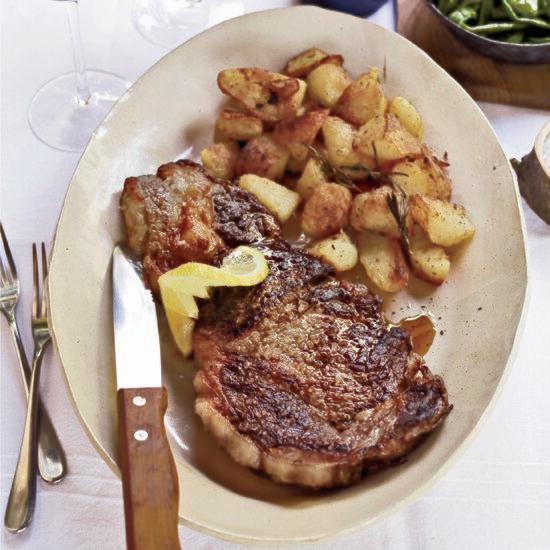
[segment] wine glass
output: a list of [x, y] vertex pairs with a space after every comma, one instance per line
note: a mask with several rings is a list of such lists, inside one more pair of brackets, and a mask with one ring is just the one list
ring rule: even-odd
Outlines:
[[86, 69], [79, 24], [78, 0], [65, 0], [74, 60], [74, 71], [59, 76], [48, 82], [37, 91], [31, 102], [28, 115], [31, 128], [38, 138], [51, 147], [65, 151], [78, 152], [84, 149], [92, 133], [109, 111], [113, 104], [128, 88], [130, 83], [118, 76], [104, 71]]
[[137, 30], [148, 40], [158, 45], [171, 49], [208, 27], [227, 19], [244, 14], [244, 5], [243, 0], [134, 0], [132, 7], [132, 19]]

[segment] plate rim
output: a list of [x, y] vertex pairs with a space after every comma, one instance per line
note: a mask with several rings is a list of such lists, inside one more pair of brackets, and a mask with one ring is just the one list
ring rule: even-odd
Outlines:
[[[525, 274], [521, 310], [508, 357], [488, 403], [466, 437], [430, 477], [421, 483], [407, 495], [365, 521], [360, 520], [337, 531], [302, 537], [243, 536], [227, 530], [213, 528], [178, 514], [179, 524], [185, 525], [197, 531], [232, 542], [251, 544], [281, 545], [291, 543], [310, 543], [334, 539], [366, 527], [397, 512], [410, 504], [439, 481], [461, 457], [466, 449], [479, 434], [480, 430], [489, 417], [502, 393], [516, 359], [526, 321], [526, 316], [531, 296], [531, 290], [529, 280], [529, 252], [526, 243], [526, 227], [516, 175], [492, 125], [476, 101], [471, 98], [456, 79], [431, 59], [429, 55], [405, 37], [395, 31], [363, 18], [362, 23], [367, 26], [374, 26], [406, 42], [453, 80], [487, 124], [499, 149], [507, 160], [507, 168], [512, 178], [520, 224], [522, 248], [525, 261]], [[58, 236], [69, 193], [84, 158], [96, 133], [116, 110], [119, 104], [125, 102], [134, 87], [140, 84], [151, 70], [170, 56], [176, 55], [176, 51], [214, 29], [233, 24], [235, 20], [262, 17], [269, 13], [294, 11], [329, 12], [333, 11], [312, 5], [299, 5], [251, 12], [219, 23], [199, 33], [175, 48], [169, 51], [148, 68], [116, 102], [92, 134], [69, 180], [58, 216], [51, 246], [50, 261], [55, 259]], [[57, 334], [58, 330], [53, 321], [51, 308], [48, 309], [48, 316], [54, 348], [60, 363], [64, 381], [73, 409], [91, 444], [117, 478], [121, 478], [119, 467], [100, 442], [81, 412], [74, 393], [58, 342]], [[48, 276], [47, 286], [48, 300], [50, 302], [53, 280]], [[334, 12], [341, 16], [356, 19], [362, 19], [351, 15]], [[178, 471], [183, 467], [176, 461]]]

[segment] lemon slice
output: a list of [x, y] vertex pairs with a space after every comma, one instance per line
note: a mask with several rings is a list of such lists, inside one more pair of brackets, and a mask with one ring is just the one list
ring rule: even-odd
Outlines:
[[167, 309], [166, 312], [168, 322], [171, 333], [178, 348], [184, 357], [190, 356], [192, 352], [192, 335], [195, 323], [195, 319], [189, 317], [182, 313], [175, 310]]
[[228, 254], [219, 268], [197, 262], [186, 263], [162, 275], [159, 279], [161, 295], [171, 332], [178, 347], [184, 356], [188, 356], [192, 351], [191, 338], [194, 324], [194, 320], [198, 318], [198, 307], [194, 297], [205, 299], [209, 297], [208, 291], [209, 287], [234, 286], [252, 286], [264, 280], [268, 274], [268, 265], [262, 253], [258, 250], [250, 247], [240, 246]]

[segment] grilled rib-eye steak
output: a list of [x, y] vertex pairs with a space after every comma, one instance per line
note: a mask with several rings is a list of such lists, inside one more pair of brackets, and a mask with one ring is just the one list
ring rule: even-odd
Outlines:
[[[389, 328], [380, 309], [381, 300], [362, 285], [335, 280], [331, 267], [281, 240], [279, 226], [252, 196], [231, 184], [209, 178], [200, 167], [186, 161], [160, 168], [158, 177], [128, 178], [122, 200], [130, 243], [149, 260], [149, 276], [153, 285], [159, 273], [184, 261], [196, 259], [201, 247], [186, 241], [174, 247], [175, 237], [164, 237], [177, 232], [181, 240], [197, 233], [189, 217], [200, 218], [209, 237], [205, 241], [203, 261], [219, 262], [228, 248], [243, 243], [258, 247], [266, 257], [271, 271], [265, 281], [253, 288], [221, 289], [201, 305], [199, 322], [194, 334], [194, 358], [200, 369], [195, 378], [196, 411], [211, 434], [238, 463], [269, 474], [275, 481], [317, 488], [343, 486], [358, 480], [365, 470], [376, 469], [400, 459], [440, 423], [451, 410], [442, 378], [432, 374], [419, 356], [412, 353], [408, 335], [399, 328]], [[181, 201], [180, 217], [166, 218], [165, 210], [158, 208], [158, 196], [173, 193], [174, 211]], [[191, 204], [206, 211], [190, 213], [189, 200], [200, 195], [200, 201]]]

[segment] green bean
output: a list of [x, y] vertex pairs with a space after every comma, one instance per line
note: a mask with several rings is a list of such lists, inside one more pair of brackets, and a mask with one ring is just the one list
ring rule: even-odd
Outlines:
[[550, 0], [540, 0], [539, 11], [539, 16], [545, 16], [550, 19]]
[[469, 7], [463, 7], [452, 12], [448, 17], [450, 20], [461, 26], [467, 23], [469, 20], [477, 18], [477, 12], [475, 8]]
[[493, 19], [500, 19], [507, 18], [506, 12], [502, 6], [497, 6], [492, 10], [491, 17]]
[[520, 16], [529, 17], [536, 17], [538, 14], [538, 0], [509, 0], [509, 5], [513, 8], [514, 12]]
[[546, 29], [550, 29], [550, 21], [546, 21], [541, 18], [535, 17], [521, 17], [516, 14], [511, 4], [511, 0], [502, 0], [502, 4], [508, 15], [511, 20], [520, 23]]
[[481, 2], [478, 19], [478, 24], [485, 24], [488, 22], [491, 15], [493, 11], [494, 5], [494, 0], [482, 0]]
[[550, 43], [550, 0], [432, 0], [446, 17], [462, 28], [481, 35], [497, 35], [497, 40], [510, 43], [521, 43], [544, 44]]
[[471, 26], [466, 26], [467, 30], [468, 30], [477, 34], [488, 34], [488, 35], [501, 33], [502, 32], [508, 32], [516, 30], [523, 29], [527, 28], [529, 26], [522, 23], [512, 22], [496, 22], [494, 23], [489, 23], [485, 25]]
[[523, 42], [524, 36], [524, 31], [516, 31], [500, 39], [501, 40], [508, 43], [514, 43], [518, 44]]
[[459, 4], [459, 0], [440, 0], [438, 4], [438, 7], [440, 11], [446, 15], [447, 15], [455, 9]]

